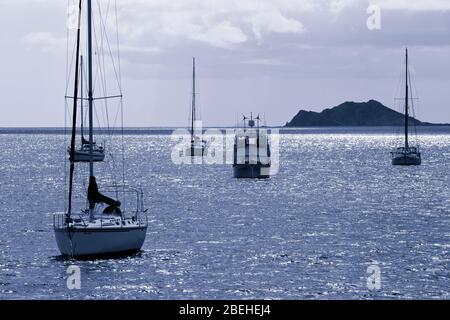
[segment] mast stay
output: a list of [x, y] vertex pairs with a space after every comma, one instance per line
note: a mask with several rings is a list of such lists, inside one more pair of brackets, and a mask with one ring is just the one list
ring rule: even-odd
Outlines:
[[409, 79], [408, 74], [408, 50], [406, 47], [406, 85], [405, 104], [405, 149], [409, 149], [409, 141], [408, 136], [409, 132], [408, 128], [409, 124], [409, 100], [408, 102], [409, 96], [409, 87], [408, 83]]
[[84, 70], [83, 69], [83, 56], [81, 56], [80, 61], [80, 82], [81, 90], [80, 111], [81, 115], [80, 119], [81, 133], [81, 144], [83, 145], [85, 141], [84, 136], [84, 108], [83, 110], [84, 105], [84, 101], [83, 74]]
[[73, 185], [73, 181], [75, 165], [75, 146], [76, 132], [77, 118], [78, 86], [79, 74], [80, 44], [81, 22], [82, 4], [82, 0], [79, 0], [79, 4], [78, 8], [79, 10], [77, 32], [76, 54], [75, 73], [74, 95], [73, 106], [73, 112], [72, 131], [71, 138], [70, 167], [69, 188], [68, 211], [66, 217], [69, 221], [72, 213], [72, 201]]
[[90, 161], [89, 166], [90, 177], [94, 177], [93, 152], [93, 76], [92, 67], [93, 63], [92, 58], [93, 51], [92, 44], [92, 0], [88, 0], [87, 4], [88, 6], [87, 25], [88, 23], [88, 88], [89, 110], [89, 157]]

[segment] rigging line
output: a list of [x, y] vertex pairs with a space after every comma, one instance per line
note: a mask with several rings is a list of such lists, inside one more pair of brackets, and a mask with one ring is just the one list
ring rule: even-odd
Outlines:
[[[110, 156], [112, 164], [112, 166], [108, 163], [109, 170], [112, 177], [113, 183], [113, 184], [117, 184], [117, 180], [118, 180], [115, 174], [116, 170], [117, 164], [116, 158], [114, 156], [114, 152], [109, 152], [108, 155]], [[114, 137], [114, 136], [113, 132], [110, 137], [110, 145], [114, 145], [112, 141]], [[117, 119], [118, 110], [116, 113], [116, 121]], [[111, 148], [110, 149], [111, 151]]]
[[[105, 21], [106, 24], [108, 18], [109, 12], [110, 0], [108, 3], [107, 10], [105, 18], [103, 18], [102, 10], [100, 4], [98, 3], [99, 18], [100, 24], [100, 42], [101, 58], [100, 58], [102, 63], [101, 66], [103, 68], [101, 72], [101, 77], [102, 85], [105, 97], [107, 95], [107, 91], [106, 68], [105, 57], [104, 40], [106, 36], [107, 38], [106, 31], [102, 26], [102, 22]], [[106, 122], [109, 136], [111, 134], [110, 129], [109, 118], [108, 109], [107, 111], [108, 106], [108, 102], [104, 101], [105, 112], [106, 116]]]
[[[395, 92], [394, 101], [394, 105], [395, 111], [402, 113], [404, 113], [404, 107], [398, 102], [401, 101], [405, 102], [405, 98], [396, 98], [401, 91], [404, 86], [404, 72], [403, 67], [400, 67], [398, 73], [398, 77], [397, 86]], [[394, 126], [393, 131], [396, 136], [400, 134], [401, 128], [397, 126]]]
[[[113, 55], [110, 43], [109, 38], [106, 31], [106, 24], [104, 23], [100, 24], [105, 31], [105, 34], [106, 44], [108, 48], [109, 53], [111, 60], [111, 62], [116, 79], [117, 84], [121, 93], [122, 93], [121, 79], [119, 74], [118, 74], [116, 65], [113, 58]], [[117, 5], [116, 8], [116, 26], [117, 30], [118, 30], [118, 26], [117, 19]], [[118, 31], [116, 32], [118, 35]]]
[[[117, 179], [115, 175], [116, 162], [114, 156], [113, 157], [114, 153], [115, 152], [111, 151], [107, 153], [110, 156], [111, 162], [106, 162], [106, 163], [109, 173], [112, 184], [116, 184]], [[99, 120], [97, 119], [101, 118], [99, 116], [96, 108], [94, 108], [94, 111], [96, 116], [98, 127], [102, 131], [102, 127]], [[113, 137], [114, 136], [110, 135], [107, 140], [109, 142], [108, 149], [109, 150], [113, 149], [111, 147], [113, 144]]]
[[[106, 70], [103, 69], [107, 67], [104, 59], [102, 59], [105, 55], [104, 44], [104, 36], [107, 40], [106, 28], [100, 28], [100, 32], [97, 28], [98, 23], [94, 25], [94, 33], [95, 41], [98, 53], [96, 59], [96, 65], [98, 73], [97, 73], [95, 82], [99, 84], [102, 88], [105, 93], [107, 92], [106, 77]], [[108, 105], [109, 104], [105, 103], [105, 114], [102, 113], [103, 119], [106, 113], [107, 117], [108, 133], [110, 141], [112, 140], [112, 134], [109, 121]], [[100, 118], [97, 108], [93, 110], [95, 110], [100, 129], [101, 127], [100, 122]], [[99, 5], [99, 16], [102, 17], [101, 8]], [[100, 18], [100, 25], [101, 27], [104, 19]], [[111, 157], [113, 161], [112, 161], [115, 167], [115, 161], [114, 157]], [[114, 176], [112, 180], [116, 180]], [[102, 60], [104, 62], [102, 65]]]
[[109, 171], [112, 185], [116, 185], [117, 184], [116, 169], [117, 166], [116, 161], [114, 156], [114, 152], [110, 152], [109, 155], [111, 159], [111, 162], [107, 162], [107, 164]]
[[[114, 134], [114, 129], [116, 128], [118, 116], [120, 110], [118, 109], [120, 108], [116, 108], [116, 110], [113, 123], [112, 124], [112, 130]], [[117, 106], [120, 106], [120, 100], [119, 103], [118, 102]]]
[[[108, 156], [110, 156], [111, 161], [106, 162], [108, 168], [110, 180], [112, 185], [117, 185], [116, 168], [117, 167], [116, 160], [114, 156], [114, 151], [110, 152], [108, 152]], [[108, 149], [111, 150], [111, 148]], [[111, 144], [112, 146], [112, 143]]]
[[[66, 79], [66, 96], [68, 92], [72, 75], [71, 71], [73, 67], [75, 57], [75, 53], [77, 44], [77, 41], [75, 41], [72, 49], [72, 54], [70, 59], [69, 58], [69, 51], [70, 35], [70, 31], [68, 26], [66, 26], [67, 30], [67, 35], [66, 33], [67, 41], [67, 46], [66, 51], [67, 49], [66, 64], [66, 70], [67, 74]], [[68, 1], [68, 9], [70, 5], [70, 0], [69, 0]], [[72, 5], [74, 5], [76, 1], [72, 1]], [[69, 59], [70, 61], [70, 63], [69, 64]]]
[[[121, 73], [120, 64], [120, 56], [118, 30], [117, 6], [117, 2], [115, 1], [116, 34], [118, 50], [118, 61], [119, 75], [115, 64], [111, 47], [106, 27], [107, 22], [109, 17], [110, 5], [111, 1], [109, 1], [108, 4], [106, 16], [104, 19], [101, 19], [102, 33], [102, 50], [104, 50], [103, 39], [106, 39], [106, 43], [115, 75], [118, 87], [121, 95], [122, 95]], [[121, 96], [120, 104], [122, 137], [122, 179], [124, 185], [125, 183], [125, 158], [124, 145], [123, 112], [123, 100]], [[108, 105], [105, 104], [105, 109], [107, 117], [108, 129], [111, 136], [112, 136], [117, 120], [119, 109], [116, 113], [113, 123], [113, 127], [111, 127], [108, 110]], [[100, 16], [102, 16], [101, 9], [99, 6]], [[103, 54], [103, 61], [105, 58], [106, 54]], [[106, 76], [104, 79], [106, 89]], [[106, 66], [105, 60], [103, 65]]]
[[[118, 15], [117, 0], [114, 1], [115, 11], [116, 32], [117, 52], [118, 66], [119, 86], [120, 94], [123, 95], [122, 88], [122, 81], [121, 60], [120, 47], [119, 34], [118, 19]], [[122, 184], [125, 185], [125, 154], [124, 131], [124, 118], [123, 101], [123, 97], [121, 97], [120, 101], [121, 123], [121, 129], [122, 151]]]
[[95, 106], [95, 102], [93, 101], [93, 110], [95, 114], [94, 121], [96, 122], [97, 126], [97, 131], [96, 136], [98, 137], [103, 138], [103, 135], [100, 133], [102, 132], [104, 128], [103, 128], [99, 119], [100, 119], [99, 114], [98, 116], [97, 108], [94, 107]]
[[76, 57], [75, 76], [74, 95], [75, 99], [73, 101], [73, 121], [72, 126], [71, 147], [70, 162], [69, 191], [69, 195], [68, 210], [66, 215], [67, 219], [70, 219], [72, 208], [72, 200], [73, 178], [75, 166], [74, 167], [75, 150], [75, 146], [76, 126], [77, 122], [76, 119], [77, 109], [77, 105], [78, 85], [79, 67], [78, 69], [79, 61], [80, 40], [81, 24], [82, 0], [79, 0], [78, 24], [77, 37], [77, 48]]
[[122, 94], [122, 79], [121, 62], [121, 58], [119, 36], [118, 17], [118, 11], [117, 4], [117, 0], [115, 0], [115, 16], [116, 28], [116, 32], [117, 52], [118, 65], [119, 81], [119, 86], [121, 94]]
[[[67, 146], [67, 111], [68, 107], [67, 100], [65, 100], [65, 104], [64, 121], [64, 147]], [[64, 201], [64, 212], [67, 212], [67, 200], [68, 192], [67, 185], [68, 184], [64, 183], [64, 196], [65, 194]], [[64, 181], [68, 181], [67, 169], [66, 171], [67, 165], [67, 157], [65, 152], [63, 153], [64, 157]]]
[[[104, 86], [101, 60], [100, 54], [101, 56], [101, 46], [99, 45], [98, 34], [96, 27], [96, 25], [94, 22], [93, 32], [94, 30], [94, 38], [96, 49], [96, 57], [95, 61], [96, 65], [96, 70], [95, 85], [96, 87], [98, 82], [100, 86], [104, 91], [105, 91], [103, 87]], [[95, 109], [96, 117], [98, 124], [99, 128], [103, 128], [100, 122], [100, 118], [96, 107]], [[102, 116], [104, 116], [103, 113]]]
[[[95, 20], [96, 15], [93, 15], [92, 20], [92, 25], [93, 35], [95, 46], [94, 54], [95, 56], [94, 63], [95, 61], [95, 71], [94, 82], [93, 87], [96, 89], [99, 76], [99, 74], [98, 69], [99, 69], [97, 60], [98, 58], [98, 51], [97, 36]], [[99, 119], [97, 111], [97, 109], [94, 104], [94, 101], [93, 103], [93, 111], [95, 114], [95, 118], [97, 122], [97, 126], [100, 130], [102, 128], [99, 124]]]
[[[66, 96], [69, 90], [70, 82], [70, 81], [72, 77], [70, 70], [72, 70], [73, 65], [75, 57], [76, 43], [74, 43], [74, 44], [71, 57], [69, 60], [69, 54], [67, 51], [67, 61], [66, 64], [67, 68], [66, 73], [67, 71], [66, 84]], [[67, 46], [67, 50], [68, 52], [69, 51], [68, 47], [70, 46], [68, 44]], [[70, 63], [68, 62], [70, 59]]]
[[99, 80], [100, 75], [99, 68], [99, 63], [98, 58], [99, 60], [98, 49], [99, 48], [97, 36], [96, 24], [94, 23], [94, 19], [95, 19], [93, 16], [93, 36], [95, 44], [95, 54], [94, 52], [95, 58], [95, 72], [94, 85], [93, 83], [94, 88], [97, 87], [97, 83], [102, 80]]
[[[66, 80], [65, 95], [67, 95], [69, 86], [70, 79], [69, 64], [69, 35], [70, 35], [68, 26], [66, 26], [66, 74], [65, 76]], [[69, 107], [66, 99], [64, 99], [65, 104], [64, 113], [64, 146], [68, 145], [67, 144], [67, 115]], [[67, 184], [64, 182], [64, 212], [68, 212], [68, 204], [67, 200], [68, 192]], [[66, 170], [64, 170], [64, 181], [68, 181], [68, 175]], [[64, 168], [68, 167], [67, 166], [67, 158], [64, 152]], [[71, 0], [67, 0], [67, 11], [71, 4]]]
[[[411, 72], [410, 76], [411, 90], [411, 97], [415, 91], [417, 98], [412, 98], [412, 100], [419, 100], [420, 95], [416, 85], [415, 76], [414, 78]], [[417, 110], [417, 116], [420, 116], [419, 111], [421, 110]], [[416, 109], [415, 105], [413, 105], [414, 109], [415, 114], [416, 113]]]
[[[416, 142], [419, 146], [418, 138], [418, 134], [416, 122], [414, 120], [414, 132], [416, 140]], [[414, 99], [412, 99], [411, 104], [412, 111], [413, 115], [413, 116], [417, 121], [415, 109], [415, 104]], [[409, 89], [410, 89], [410, 94], [412, 98], [413, 95], [413, 85], [411, 85]], [[409, 77], [409, 79], [410, 85], [412, 81], [411, 80], [412, 77], [410, 71], [408, 75]]]
[[98, 49], [101, 54], [98, 59], [100, 71], [100, 80], [103, 87], [104, 93], [106, 93], [105, 84], [105, 79], [106, 69], [104, 57], [105, 56], [104, 43], [105, 31], [103, 27], [103, 20], [104, 20], [100, 4], [98, 2], [99, 22], [99, 34], [100, 42], [99, 44], [97, 40], [97, 45]]
[[[100, 26], [103, 27], [101, 31], [101, 47], [98, 43], [98, 38], [96, 35], [96, 43], [99, 48], [101, 48], [103, 55], [102, 54], [103, 58], [107, 55], [104, 54], [105, 48], [104, 50], [104, 45], [105, 41], [102, 39], [106, 39], [106, 43], [108, 44], [109, 52], [111, 59], [116, 78], [117, 79], [117, 73], [114, 62], [114, 59], [112, 59], [112, 51], [109, 44], [109, 40], [108, 35], [106, 29], [106, 25], [104, 21], [105, 19], [100, 19]], [[101, 77], [104, 83], [106, 83], [106, 70], [104, 70]], [[108, 11], [106, 19], [109, 17], [109, 11], [110, 3], [109, 1], [108, 7]], [[99, 5], [99, 8], [100, 16], [104, 16], [101, 12], [101, 8]], [[107, 86], [103, 84], [104, 90], [106, 90]], [[106, 62], [102, 65], [106, 68]], [[119, 86], [119, 90], [121, 91], [121, 89]], [[108, 120], [109, 128], [110, 126], [109, 122]], [[118, 80], [118, 83], [120, 83]]]
[[[410, 99], [411, 103], [411, 109], [413, 117], [416, 118], [416, 112], [414, 103], [414, 99]], [[408, 93], [412, 98], [413, 94], [413, 91], [412, 86], [409, 87], [409, 93]], [[409, 82], [411, 84], [411, 75], [410, 73], [408, 74]]]
[[119, 111], [119, 107], [117, 107], [116, 110], [114, 118], [114, 121], [112, 122], [111, 131], [111, 137], [115, 134], [116, 130], [115, 130], [117, 122], [118, 116], [120, 109]]
[[[68, 95], [69, 71], [69, 29], [66, 24], [66, 71], [66, 76], [65, 74], [66, 82], [65, 94], [66, 96]], [[69, 9], [70, 5], [70, 0], [67, 0], [67, 10]]]
[[[69, 57], [69, 51], [70, 35], [70, 31], [68, 26], [66, 24], [66, 86], [65, 91], [67, 96], [68, 90], [69, 92], [69, 87], [71, 76], [71, 72], [73, 63], [75, 47], [76, 47], [76, 41], [72, 49], [72, 55], [70, 60]], [[67, 11], [71, 5], [69, 0], [67, 2]], [[69, 19], [69, 15], [68, 14], [67, 19]], [[72, 4], [74, 3], [72, 0]], [[70, 11], [66, 12], [69, 13], [69, 12]]]
[[[94, 30], [95, 34], [95, 41], [98, 54], [97, 55], [96, 64], [98, 72], [98, 77], [97, 79], [100, 84], [102, 90], [105, 95], [107, 95], [106, 74], [106, 68], [104, 60], [104, 39], [103, 41], [104, 35], [102, 27], [101, 29], [101, 24], [103, 20], [102, 15], [101, 8], [99, 4], [98, 4], [100, 27], [99, 36], [97, 29]], [[105, 113], [101, 113], [105, 121], [105, 115], [106, 113], [106, 121], [107, 136], [111, 136], [109, 121], [109, 117], [107, 109], [108, 109], [108, 102], [104, 101], [103, 105], [105, 106]]]
[[121, 119], [121, 130], [122, 148], [122, 182], [124, 186], [125, 184], [125, 153], [124, 134], [124, 120], [123, 103], [123, 99], [122, 97], [120, 101]]
[[[119, 116], [120, 107], [119, 107], [115, 110], [117, 110], [115, 114], [114, 123], [113, 123], [111, 139], [112, 139], [114, 135], [115, 137], [114, 132], [115, 130], [114, 129], [116, 125], [118, 116]], [[115, 171], [117, 163], [116, 163], [115, 159], [112, 153], [112, 157], [114, 160], [114, 171]], [[117, 181], [117, 179], [114, 180]]]
[[416, 99], [417, 101], [420, 96], [420, 95], [417, 85], [416, 87], [416, 82], [415, 77], [412, 76], [411, 78], [413, 87], [414, 87], [414, 91], [416, 92], [417, 99]]
[[[85, 112], [83, 116], [83, 114], [81, 115], [83, 118], [83, 123], [87, 124], [85, 123], [89, 122], [87, 120], [88, 112]], [[83, 64], [83, 71], [86, 76], [88, 73], [87, 64]], [[82, 88], [86, 91], [84, 92], [88, 92], [88, 81], [84, 81], [84, 88]], [[89, 100], [89, 99], [90, 98], [86, 99]], [[83, 103], [83, 102], [84, 101], [80, 102]]]
[[[417, 97], [416, 99], [417, 101], [419, 96], [420, 97], [419, 91], [416, 85], [416, 83], [414, 75], [414, 72], [415, 70], [413, 65], [413, 70], [411, 71], [410, 69], [409, 73], [410, 85], [414, 87], [414, 92], [415, 92]], [[413, 96], [412, 98], [414, 98]]]

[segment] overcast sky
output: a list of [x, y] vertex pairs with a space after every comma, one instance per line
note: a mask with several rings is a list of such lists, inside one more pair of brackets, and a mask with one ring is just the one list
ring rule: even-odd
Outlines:
[[[269, 124], [280, 125], [291, 119], [301, 109], [318, 111], [348, 101], [364, 101], [376, 99], [393, 108], [404, 64], [404, 47], [409, 46], [413, 74], [420, 98], [417, 111], [420, 120], [435, 122], [450, 122], [450, 0], [147, 0], [117, 0], [120, 43], [122, 84], [125, 106], [125, 126], [182, 126], [187, 124], [189, 114], [192, 56], [197, 58], [199, 96], [202, 118], [206, 126], [234, 125], [237, 114], [252, 112], [264, 114]], [[0, 0], [0, 61], [1, 127], [64, 126], [66, 78], [68, 6], [75, 0]], [[93, 0], [99, 2], [111, 42], [112, 52], [116, 53], [114, 27], [114, 0]], [[369, 3], [381, 7], [381, 30], [369, 30], [367, 26]], [[74, 30], [69, 31], [70, 53], [73, 45]], [[114, 73], [110, 72], [107, 81], [114, 84]], [[111, 86], [107, 94], [117, 93]]]

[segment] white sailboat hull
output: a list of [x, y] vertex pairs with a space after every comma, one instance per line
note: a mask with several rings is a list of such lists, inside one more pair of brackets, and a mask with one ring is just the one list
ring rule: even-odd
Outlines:
[[57, 244], [60, 251], [64, 256], [71, 256], [75, 257], [86, 256], [90, 256], [111, 255], [138, 252], [142, 247], [145, 240], [147, 230], [147, 226], [139, 227], [95, 228], [75, 228], [71, 229], [65, 228], [55, 229], [55, 235]]

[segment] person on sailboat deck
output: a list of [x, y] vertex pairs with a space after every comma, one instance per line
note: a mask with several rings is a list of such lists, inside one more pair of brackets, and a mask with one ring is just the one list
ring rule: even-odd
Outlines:
[[121, 215], [121, 209], [120, 211], [121, 202], [110, 198], [105, 196], [99, 192], [97, 183], [95, 177], [91, 176], [89, 185], [88, 190], [88, 194], [89, 208], [94, 209], [96, 204], [104, 203], [109, 206], [102, 212], [108, 214], [114, 214]]

